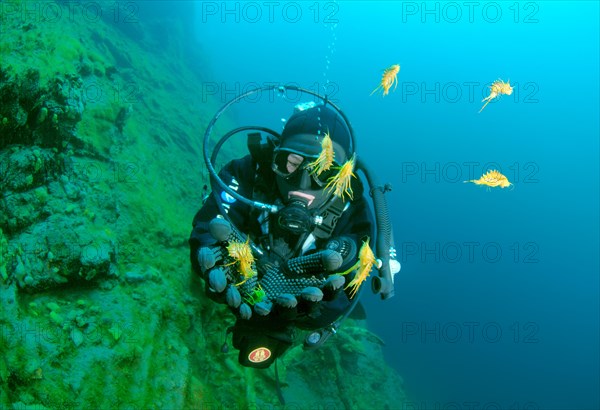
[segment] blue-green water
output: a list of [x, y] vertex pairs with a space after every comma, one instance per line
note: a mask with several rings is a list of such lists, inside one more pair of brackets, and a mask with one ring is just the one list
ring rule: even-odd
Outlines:
[[[293, 83], [329, 94], [348, 114], [357, 134], [359, 155], [371, 163], [380, 178], [395, 188], [388, 196], [403, 270], [396, 278], [396, 297], [383, 303], [364, 291], [370, 328], [385, 339], [387, 360], [404, 378], [411, 401], [403, 408], [599, 409], [598, 200], [599, 79], [598, 2], [383, 2], [204, 2], [195, 4], [191, 27], [196, 36], [192, 44], [205, 54], [209, 67], [201, 99], [218, 98], [223, 104], [237, 93], [271, 83]], [[267, 125], [279, 130], [279, 119], [288, 115], [292, 107], [273, 95], [262, 94], [240, 103], [237, 112], [240, 124]], [[477, 178], [491, 168], [501, 169], [515, 187], [489, 190], [462, 181]], [[383, 69], [393, 64], [401, 64], [398, 88], [385, 97], [369, 94], [377, 85]], [[478, 114], [492, 81], [500, 78], [514, 85], [514, 93], [493, 102]]]

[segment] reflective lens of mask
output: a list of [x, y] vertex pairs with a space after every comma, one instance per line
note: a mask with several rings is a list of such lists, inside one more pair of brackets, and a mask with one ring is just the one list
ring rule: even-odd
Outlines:
[[[337, 172], [337, 165], [333, 164], [328, 170], [323, 171], [319, 174], [309, 166], [316, 158], [305, 158], [298, 162], [298, 158], [290, 157], [291, 152], [287, 151], [276, 151], [273, 158], [272, 166], [272, 170], [278, 175], [285, 178], [290, 183], [300, 186], [302, 179], [303, 171], [306, 170], [312, 179], [311, 186], [315, 189], [319, 189], [320, 187], [324, 187]], [[306, 189], [309, 187], [303, 187]]]

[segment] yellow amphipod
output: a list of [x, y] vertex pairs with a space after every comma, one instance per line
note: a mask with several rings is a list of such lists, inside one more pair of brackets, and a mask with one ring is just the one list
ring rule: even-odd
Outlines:
[[507, 177], [502, 174], [496, 170], [492, 170], [482, 175], [478, 180], [474, 180], [462, 181], [465, 183], [471, 182], [477, 185], [485, 185], [489, 187], [496, 187], [500, 186], [501, 188], [505, 188], [514, 185], [508, 181]]
[[326, 133], [321, 143], [321, 152], [318, 158], [314, 161], [309, 164], [309, 167], [312, 169], [311, 174], [314, 173], [318, 176], [325, 171], [330, 169], [334, 161], [334, 155], [335, 157], [332, 141], [328, 133]]
[[485, 101], [485, 103], [481, 109], [480, 108], [479, 114], [487, 105], [491, 100], [501, 95], [511, 95], [513, 91], [513, 87], [510, 86], [510, 79], [505, 83], [500, 79], [494, 82], [493, 82], [490, 88], [490, 93], [487, 97], [482, 100], [482, 102]]
[[381, 81], [379, 86], [372, 91], [371, 95], [381, 88], [383, 91], [382, 95], [384, 96], [388, 94], [391, 87], [395, 84], [394, 91], [396, 88], [398, 83], [397, 76], [400, 70], [400, 64], [395, 64], [384, 70]]
[[369, 245], [369, 238], [363, 243], [359, 252], [359, 259], [356, 264], [346, 271], [341, 273], [342, 276], [356, 269], [358, 269], [353, 280], [346, 285], [345, 289], [351, 288], [350, 298], [353, 298], [356, 294], [361, 285], [367, 278], [369, 276], [373, 266], [377, 264], [377, 261], [374, 254]]
[[245, 279], [241, 282], [236, 284], [235, 286], [239, 286], [257, 274], [252, 268], [252, 265], [255, 261], [249, 243], [249, 236], [246, 242], [241, 242], [231, 241], [227, 248], [229, 256], [235, 260], [225, 266], [227, 266], [239, 263], [238, 270]]
[[355, 153], [344, 165], [340, 167], [335, 167], [338, 169], [338, 173], [334, 176], [330, 178], [325, 189], [334, 190], [334, 194], [344, 200], [344, 195], [348, 195], [353, 200], [353, 192], [351, 186], [351, 177], [357, 178], [353, 171], [355, 166]]

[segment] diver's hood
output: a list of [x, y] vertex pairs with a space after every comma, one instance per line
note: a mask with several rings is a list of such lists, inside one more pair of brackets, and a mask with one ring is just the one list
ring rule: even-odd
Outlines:
[[344, 120], [335, 110], [323, 105], [316, 105], [312, 107], [301, 111], [296, 112], [288, 119], [281, 135], [281, 143], [278, 149], [289, 151], [307, 157], [317, 157], [321, 151], [321, 141], [325, 134], [328, 133], [333, 143], [336, 163], [343, 164], [349, 157], [352, 153], [350, 152], [351, 138], [350, 132]]
[[[321, 143], [326, 133], [331, 137], [334, 152], [334, 162], [338, 165], [344, 164], [351, 154], [351, 133], [342, 116], [334, 110], [323, 104], [307, 106], [310, 108], [302, 109], [306, 104], [296, 105], [296, 111], [287, 121], [281, 135], [281, 141], [276, 150], [302, 155], [307, 160], [315, 160], [322, 151]], [[303, 170], [302, 174], [293, 179], [289, 179], [278, 175], [276, 179], [278, 188], [284, 203], [303, 194], [307, 197], [313, 197], [308, 202], [308, 208], [312, 209], [322, 206], [331, 196], [329, 190], [314, 183], [307, 170]]]

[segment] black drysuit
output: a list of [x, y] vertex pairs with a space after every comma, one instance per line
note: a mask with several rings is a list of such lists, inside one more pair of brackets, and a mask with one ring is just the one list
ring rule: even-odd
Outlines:
[[[259, 164], [249, 155], [243, 158], [231, 161], [222, 170], [219, 175], [226, 185], [237, 187], [237, 192], [244, 197], [266, 203], [274, 204], [279, 196], [275, 176], [270, 168], [270, 164]], [[340, 217], [332, 233], [331, 238], [343, 236], [353, 239], [359, 249], [365, 237], [372, 237], [373, 231], [373, 222], [372, 213], [363, 195], [364, 190], [360, 181], [356, 179], [353, 183], [354, 199]], [[199, 248], [214, 245], [215, 241], [208, 230], [208, 223], [220, 213], [213, 192], [195, 216], [193, 222], [193, 229], [189, 240], [191, 264], [196, 273], [201, 274], [197, 257]], [[254, 243], [259, 243], [258, 238], [264, 237], [258, 218], [262, 212], [233, 199], [224, 192], [219, 190], [216, 194], [220, 196], [224, 205], [228, 205], [228, 216], [239, 231], [249, 235]], [[318, 318], [311, 318], [303, 321], [299, 327], [306, 328], [318, 328], [328, 325], [346, 310], [351, 305], [346, 292], [339, 292], [339, 296], [334, 300], [321, 302], [321, 313]], [[316, 250], [322, 250], [329, 239], [317, 239], [315, 243]], [[277, 235], [275, 222], [270, 224], [273, 235]], [[352, 278], [348, 275], [346, 283]], [[269, 315], [270, 321], [275, 319]], [[253, 315], [252, 320], [258, 315]], [[259, 322], [262, 318], [256, 318]]]

